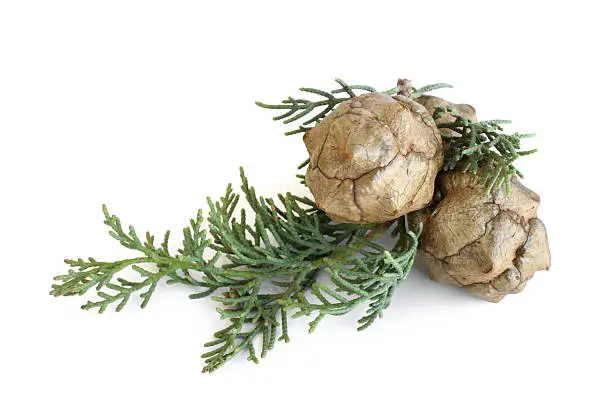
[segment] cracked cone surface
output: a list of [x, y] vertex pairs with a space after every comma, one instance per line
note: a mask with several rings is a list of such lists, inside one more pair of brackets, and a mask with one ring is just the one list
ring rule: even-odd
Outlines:
[[371, 93], [356, 97], [339, 105], [337, 109], [304, 135], [304, 142], [311, 158], [305, 181], [320, 208], [334, 221], [346, 223], [377, 223], [389, 221], [407, 213], [427, 206], [432, 198], [435, 178], [443, 163], [443, 149], [440, 135], [431, 116], [424, 107], [407, 97], [401, 95], [391, 96], [379, 93]]
[[440, 176], [440, 185], [444, 198], [425, 222], [420, 248], [429, 269], [430, 277], [438, 282], [455, 284], [466, 288], [471, 294], [489, 301], [498, 302], [507, 294], [520, 292], [536, 271], [550, 268], [550, 255], [545, 225], [536, 217], [540, 199], [538, 195], [521, 184], [515, 174], [512, 178], [510, 194], [506, 195], [502, 189], [488, 195], [484, 194], [478, 177], [470, 173], [450, 172]]

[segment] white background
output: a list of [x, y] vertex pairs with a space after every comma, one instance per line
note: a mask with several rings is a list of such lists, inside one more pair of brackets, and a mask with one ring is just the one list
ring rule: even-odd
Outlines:
[[[611, 407], [611, 300], [609, 168], [610, 156], [610, 14], [603, 1], [434, 1], [300, 1], [199, 2], [179, 1], [14, 1], [0, 1], [0, 214], [1, 266], [0, 403], [3, 407], [202, 406], [404, 406], [415, 407], [554, 406]], [[65, 272], [64, 258], [87, 256], [111, 260], [130, 253], [108, 237], [99, 209], [103, 202], [126, 223], [161, 234], [167, 229], [175, 231], [172, 247], [178, 246], [180, 230], [208, 196], [219, 197], [228, 182], [237, 182], [240, 164], [263, 195], [287, 191], [306, 193], [294, 178], [295, 166], [307, 156], [300, 137], [282, 137], [286, 127], [270, 120], [273, 113], [256, 107], [254, 101], [278, 102], [304, 85], [332, 90], [334, 77], [384, 88], [392, 87], [399, 76], [413, 79], [416, 85], [445, 81], [456, 87], [435, 94], [476, 106], [480, 119], [513, 118], [513, 129], [539, 134], [527, 147], [539, 147], [539, 153], [518, 162], [528, 185], [542, 196], [540, 215], [547, 225], [553, 259], [551, 271], [538, 273], [523, 292], [494, 305], [470, 297], [460, 290], [429, 281], [420, 265], [398, 291], [385, 317], [364, 333], [354, 331], [357, 314], [325, 320], [311, 336], [303, 319], [290, 323], [291, 344], [281, 344], [257, 367], [240, 356], [212, 375], [200, 374], [202, 345], [221, 326], [211, 300], [188, 300], [189, 288], [161, 287], [145, 311], [132, 301], [123, 312], [100, 315], [78, 309], [84, 298], [53, 298], [48, 295], [52, 276]]]

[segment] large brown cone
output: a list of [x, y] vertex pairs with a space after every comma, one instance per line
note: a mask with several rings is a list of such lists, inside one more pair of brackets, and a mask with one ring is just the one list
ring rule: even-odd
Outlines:
[[444, 198], [426, 220], [421, 238], [420, 249], [428, 266], [431, 278], [437, 281], [462, 286], [474, 295], [489, 301], [498, 302], [507, 294], [520, 292], [536, 271], [550, 268], [550, 254], [545, 226], [536, 214], [540, 200], [538, 195], [521, 184], [516, 176], [512, 177], [510, 194], [506, 195], [504, 189], [485, 196], [478, 177], [468, 173], [452, 172], [440, 176], [440, 184]]
[[427, 206], [432, 198], [435, 178], [442, 165], [443, 159], [442, 142], [434, 121], [423, 106], [402, 95], [392, 96], [379, 93], [369, 93], [341, 103], [336, 110], [305, 134], [304, 141], [310, 155], [310, 163], [306, 176], [306, 182], [320, 208], [334, 221], [349, 223], [378, 223], [388, 221], [407, 213]]

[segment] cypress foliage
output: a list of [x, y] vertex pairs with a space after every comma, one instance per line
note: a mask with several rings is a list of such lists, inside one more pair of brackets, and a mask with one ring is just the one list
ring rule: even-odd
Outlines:
[[[198, 289], [190, 298], [210, 297], [216, 304], [221, 319], [227, 321], [227, 326], [214, 334], [213, 339], [204, 346], [209, 349], [202, 356], [205, 363], [204, 372], [213, 371], [242, 350], [247, 350], [249, 360], [257, 362], [267, 354], [278, 340], [289, 342], [288, 317], [311, 316], [310, 333], [314, 330], [325, 316], [344, 315], [364, 303], [369, 307], [359, 322], [359, 331], [371, 325], [389, 305], [395, 287], [408, 276], [415, 256], [420, 230], [410, 231], [406, 228], [404, 216], [394, 222], [398, 245], [390, 251], [374, 241], [392, 224], [376, 225], [335, 224], [307, 198], [290, 194], [280, 195], [276, 199], [259, 197], [241, 169], [241, 191], [253, 214], [253, 221], [247, 221], [246, 209], [236, 210], [241, 196], [229, 185], [224, 196], [216, 201], [209, 199], [208, 234], [205, 228], [202, 209], [184, 230], [182, 247], [173, 256], [168, 247], [169, 231], [160, 244], [156, 246], [154, 236], [147, 232], [142, 240], [131, 225], [125, 231], [119, 218], [103, 208], [105, 223], [110, 229], [109, 234], [125, 247], [139, 252], [139, 256], [112, 262], [100, 262], [92, 258], [65, 261], [71, 268], [67, 274], [55, 277], [60, 282], [52, 286], [51, 295], [82, 295], [90, 290], [96, 291], [99, 299], [85, 303], [83, 309], [96, 309], [102, 314], [111, 304], [119, 312], [133, 295], [141, 298], [141, 308], [146, 306], [159, 283], [163, 280], [170, 284], [181, 283]], [[119, 272], [130, 267], [140, 274], [141, 280], [131, 281], [121, 277]], [[262, 340], [259, 349], [255, 350], [255, 342], [258, 337]], [[211, 250], [213, 256], [205, 257], [205, 249]]]

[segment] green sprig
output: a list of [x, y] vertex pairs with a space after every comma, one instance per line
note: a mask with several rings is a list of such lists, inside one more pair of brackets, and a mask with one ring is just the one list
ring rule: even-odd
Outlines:
[[[335, 79], [335, 81], [341, 87], [328, 92], [311, 87], [300, 88], [300, 91], [313, 95], [321, 96], [322, 99], [314, 100], [299, 98], [289, 97], [281, 102], [281, 104], [267, 104], [260, 102], [256, 102], [256, 105], [266, 109], [281, 110], [287, 111], [282, 114], [274, 117], [273, 120], [282, 120], [284, 124], [288, 124], [303, 119], [303, 121], [298, 128], [285, 133], [285, 135], [290, 135], [302, 133], [308, 131], [312, 126], [307, 125], [315, 124], [326, 116], [340, 103], [350, 99], [362, 93], [377, 92], [375, 88], [367, 85], [349, 85], [341, 79]], [[453, 87], [451, 85], [440, 83], [425, 86], [419, 89], [412, 87], [412, 99], [436, 89]], [[398, 94], [399, 88], [397, 86], [381, 92], [390, 95]]]
[[[412, 266], [420, 230], [414, 232], [403, 229], [402, 244], [389, 251], [374, 241], [391, 225], [358, 225], [333, 223], [310, 199], [289, 194], [280, 195], [275, 199], [258, 196], [241, 169], [241, 191], [252, 213], [252, 220], [248, 222], [246, 209], [237, 210], [240, 197], [229, 184], [224, 195], [217, 202], [209, 199], [208, 234], [204, 226], [204, 217], [201, 209], [183, 232], [182, 246], [175, 255], [170, 252], [167, 232], [161, 244], [156, 245], [153, 235], [146, 233], [143, 240], [131, 225], [126, 231], [118, 217], [110, 214], [104, 206], [105, 225], [110, 227], [110, 235], [124, 246], [138, 252], [140, 256], [111, 262], [100, 262], [92, 258], [66, 261], [71, 268], [67, 274], [55, 277], [63, 283], [53, 285], [51, 295], [82, 295], [93, 289], [100, 299], [87, 302], [82, 308], [103, 312], [112, 304], [119, 312], [133, 295], [140, 294], [142, 307], [146, 306], [162, 278], [170, 284], [181, 283], [198, 289], [191, 298], [211, 297], [221, 317], [228, 325], [214, 334], [213, 339], [205, 345], [209, 350], [203, 354], [205, 372], [212, 372], [245, 349], [249, 360], [257, 362], [271, 351], [277, 341], [289, 341], [288, 316], [314, 316], [309, 324], [312, 332], [325, 316], [346, 314], [362, 303], [369, 303], [368, 311], [359, 321], [359, 331], [370, 326], [388, 306], [395, 287], [406, 278]], [[122, 270], [132, 267], [140, 276], [141, 280], [129, 280], [119, 275]], [[259, 337], [262, 345], [256, 350], [256, 341]], [[153, 266], [154, 271], [145, 269], [145, 265]]]
[[445, 143], [445, 152], [444, 171], [457, 170], [481, 175], [483, 185], [487, 194], [498, 189], [504, 184], [506, 192], [510, 193], [510, 181], [513, 174], [523, 177], [522, 173], [514, 166], [514, 161], [520, 157], [534, 153], [538, 150], [536, 149], [525, 151], [521, 149], [521, 140], [527, 138], [536, 136], [532, 134], [505, 134], [501, 125], [512, 122], [505, 120], [494, 120], [478, 122], [473, 122], [457, 113], [448, 107], [436, 107], [433, 117], [437, 119], [448, 113], [455, 119], [453, 121], [436, 125], [440, 129], [449, 129], [457, 133], [449, 136], [443, 136]]
[[[256, 362], [270, 351], [277, 340], [289, 341], [286, 315], [294, 317], [316, 314], [309, 324], [311, 333], [326, 315], [346, 314], [365, 301], [370, 304], [367, 314], [360, 321], [359, 330], [370, 326], [388, 305], [395, 286], [405, 278], [412, 266], [419, 233], [410, 232], [411, 246], [403, 251], [389, 252], [373, 241], [386, 229], [385, 225], [365, 225], [335, 224], [309, 200], [289, 194], [279, 195], [277, 200], [259, 197], [241, 172], [243, 193], [255, 217], [253, 223], [247, 224], [245, 210], [241, 210], [239, 220], [233, 216], [238, 196], [229, 187], [224, 197], [217, 204], [210, 202], [210, 231], [215, 240], [215, 248], [224, 254], [230, 262], [222, 266], [224, 274], [244, 280], [222, 296], [212, 297], [220, 305], [218, 309], [221, 317], [229, 322], [227, 327], [215, 333], [214, 340], [206, 344], [211, 350], [203, 354], [206, 363], [205, 371], [214, 371], [243, 349], [248, 350], [250, 360]], [[255, 353], [255, 338], [261, 335], [262, 341], [259, 353]], [[329, 275], [332, 284], [321, 284], [321, 275]], [[261, 288], [265, 281], [271, 288], [263, 292]], [[307, 295], [313, 295], [317, 300], [312, 302]], [[278, 329], [283, 333], [276, 339]]]
[[[206, 232], [202, 227], [204, 219], [201, 210], [190, 222], [190, 226], [184, 229], [183, 247], [175, 257], [171, 255], [168, 248], [170, 232], [166, 233], [160, 245], [156, 247], [154, 236], [147, 232], [143, 241], [138, 235], [132, 225], [125, 231], [118, 217], [109, 213], [106, 206], [103, 206], [104, 222], [110, 228], [109, 235], [127, 248], [140, 252], [142, 256], [110, 262], [101, 262], [91, 257], [87, 259], [64, 260], [71, 267], [67, 274], [53, 278], [63, 283], [52, 285], [51, 294], [55, 296], [82, 295], [94, 287], [100, 300], [89, 301], [82, 306], [83, 309], [97, 309], [102, 314], [110, 304], [116, 304], [115, 311], [121, 311], [133, 295], [139, 294], [142, 308], [146, 307], [159, 282], [164, 278], [168, 278], [168, 283], [181, 283], [206, 289], [206, 294], [226, 285], [226, 281], [220, 280], [214, 276], [215, 270], [213, 263], [205, 261], [202, 256], [204, 251], [210, 244], [206, 237]], [[130, 267], [139, 274], [142, 279], [138, 281], [132, 281], [116, 275], [120, 272]], [[196, 280], [190, 274], [190, 270], [196, 270], [203, 274], [202, 279]], [[153, 272], [141, 267], [146, 264], [155, 266], [157, 270]]]

